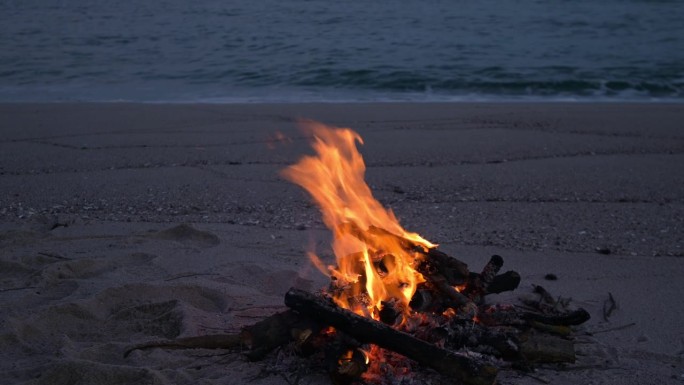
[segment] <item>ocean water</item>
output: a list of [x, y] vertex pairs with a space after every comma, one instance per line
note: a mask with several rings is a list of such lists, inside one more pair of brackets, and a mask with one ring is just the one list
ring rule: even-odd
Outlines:
[[684, 101], [684, 0], [345, 0], [243, 0], [0, 0], [0, 101], [47, 101], [248, 102], [413, 100], [418, 101], [481, 100], [580, 100]]

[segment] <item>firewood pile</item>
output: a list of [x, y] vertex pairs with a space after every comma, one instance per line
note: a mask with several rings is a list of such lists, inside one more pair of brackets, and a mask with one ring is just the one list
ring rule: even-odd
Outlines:
[[[538, 285], [517, 304], [487, 303], [487, 295], [517, 289], [521, 277], [515, 270], [499, 274], [504, 261], [500, 256], [494, 255], [479, 273], [470, 272], [466, 264], [434, 248], [424, 249], [405, 239], [398, 239], [416, 255], [417, 269], [428, 279], [419, 285], [409, 304], [409, 309], [402, 309], [399, 300], [382, 301], [382, 307], [373, 309], [375, 314], [359, 314], [338, 306], [332, 298], [335, 292], [343, 290], [334, 279], [325, 291], [315, 294], [292, 288], [286, 293], [284, 300], [288, 309], [242, 329], [238, 334], [201, 336], [165, 341], [155, 341], [130, 347], [124, 355], [136, 350], [156, 347], [179, 348], [215, 348], [240, 350], [248, 359], [257, 361], [266, 358], [274, 349], [289, 348], [313, 366], [321, 364], [334, 385], [362, 383], [390, 384], [398, 374], [411, 375], [412, 368], [429, 368], [439, 373], [446, 382], [473, 384], [494, 384], [499, 368], [503, 366], [529, 372], [537, 363], [571, 363], [576, 360], [571, 328], [589, 320], [589, 314], [583, 309], [570, 310], [569, 300], [557, 299]], [[383, 259], [390, 257], [386, 255], [373, 266], [378, 272], [386, 269]], [[361, 293], [349, 301], [367, 302], [366, 293]], [[373, 228], [363, 234], [387, 234], [383, 229]]]
[[316, 155], [303, 157], [299, 162], [283, 170], [282, 176], [306, 189], [321, 210], [323, 221], [333, 234], [332, 248], [337, 264], [326, 267], [312, 251], [308, 256], [322, 272], [330, 277], [330, 286], [317, 295], [292, 288], [285, 296], [285, 304], [289, 309], [246, 327], [239, 334], [206, 336], [148, 343], [131, 347], [126, 352], [150, 347], [223, 348], [240, 349], [251, 360], [262, 360], [275, 349], [289, 349], [304, 357], [312, 364], [322, 362], [334, 385], [359, 384], [396, 384], [398, 378], [429, 368], [443, 377], [449, 383], [494, 384], [499, 368], [505, 365], [527, 371], [537, 363], [562, 363], [575, 361], [572, 327], [587, 321], [590, 315], [583, 309], [570, 310], [568, 301], [557, 300], [540, 286], [534, 287], [534, 296], [522, 305], [487, 303], [487, 295], [515, 290], [520, 285], [520, 275], [513, 271], [500, 273], [504, 260], [495, 254], [479, 272], [471, 272], [465, 263], [438, 250], [437, 245], [403, 228], [394, 214], [375, 199], [364, 178], [365, 164], [356, 146], [363, 141], [355, 131], [308, 122], [305, 129], [311, 134]]

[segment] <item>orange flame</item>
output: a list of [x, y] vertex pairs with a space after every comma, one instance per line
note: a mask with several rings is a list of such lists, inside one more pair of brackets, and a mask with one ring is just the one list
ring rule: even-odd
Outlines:
[[[297, 163], [286, 168], [282, 173], [285, 178], [303, 187], [313, 198], [321, 210], [324, 223], [334, 233], [332, 248], [336, 257], [337, 267], [327, 267], [337, 289], [333, 295], [337, 304], [362, 315], [374, 315], [381, 307], [381, 302], [393, 299], [400, 301], [405, 312], [418, 284], [425, 281], [423, 277], [414, 267], [419, 256], [406, 247], [406, 243], [425, 248], [431, 248], [436, 246], [416, 234], [404, 230], [392, 211], [384, 208], [374, 197], [364, 178], [366, 167], [363, 159], [356, 146], [364, 143], [359, 134], [350, 129], [330, 127], [316, 122], [305, 122], [302, 127], [313, 135], [312, 146], [316, 152], [316, 156], [305, 156]], [[311, 253], [310, 258], [320, 268], [320, 260]], [[368, 300], [359, 300], [366, 295]]]

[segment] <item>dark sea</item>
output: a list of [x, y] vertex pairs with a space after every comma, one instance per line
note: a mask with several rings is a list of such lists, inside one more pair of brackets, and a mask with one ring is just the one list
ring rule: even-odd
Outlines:
[[369, 0], [363, 1], [297, 0], [0, 0], [0, 101], [122, 101], [171, 102], [428, 101], [684, 101], [684, 0]]

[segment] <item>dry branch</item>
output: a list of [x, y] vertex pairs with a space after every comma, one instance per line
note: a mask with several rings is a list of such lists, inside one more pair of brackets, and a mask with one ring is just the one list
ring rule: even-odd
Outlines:
[[274, 349], [291, 341], [297, 336], [292, 334], [299, 330], [318, 330], [314, 322], [291, 311], [287, 310], [273, 315], [252, 325], [244, 327], [239, 334], [220, 334], [181, 338], [172, 340], [157, 340], [131, 346], [124, 351], [125, 358], [133, 351], [153, 348], [182, 349], [245, 349], [244, 355], [251, 360], [257, 360], [261, 359]]
[[243, 344], [239, 334], [220, 334], [218, 335], [208, 335], [193, 337], [182, 338], [171, 340], [158, 340], [134, 345], [126, 349], [124, 353], [124, 359], [132, 352], [136, 350], [143, 350], [152, 348], [181, 349], [237, 349]]

